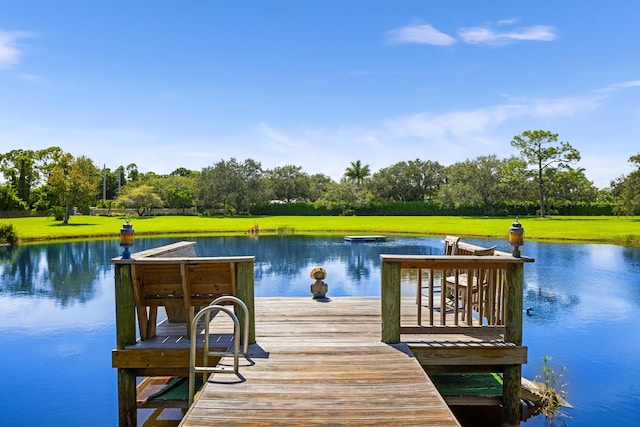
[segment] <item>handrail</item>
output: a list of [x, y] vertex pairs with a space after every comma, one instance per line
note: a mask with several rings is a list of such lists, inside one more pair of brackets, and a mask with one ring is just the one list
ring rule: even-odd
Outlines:
[[244, 302], [239, 298], [230, 295], [226, 295], [218, 298], [213, 301], [210, 305], [222, 305], [219, 303], [226, 302], [232, 302], [242, 308], [244, 315], [244, 323], [243, 348], [242, 355], [248, 358], [249, 332], [249, 325], [250, 321], [248, 308]]
[[218, 263], [241, 262], [252, 262], [255, 260], [255, 256], [240, 256], [218, 257], [182, 257], [176, 256], [168, 257], [151, 257], [133, 258], [137, 254], [132, 254], [132, 258], [128, 259], [115, 258], [111, 259], [113, 264], [166, 264], [185, 263], [189, 264], [208, 263]]
[[[190, 351], [189, 382], [189, 407], [193, 403], [195, 392], [195, 374], [198, 372], [203, 374], [203, 380], [206, 380], [207, 374], [214, 373], [232, 373], [229, 369], [208, 366], [208, 356], [234, 356], [234, 366], [233, 373], [237, 375], [239, 366], [240, 340], [240, 325], [238, 320], [233, 311], [223, 306], [217, 305], [210, 305], [200, 310], [195, 316], [191, 324]], [[209, 351], [209, 344], [210, 314], [218, 312], [223, 312], [229, 316], [233, 321], [234, 325], [234, 348], [233, 353], [226, 351]], [[202, 317], [206, 317], [204, 333], [203, 366], [196, 366], [196, 353], [197, 347], [196, 343], [197, 331], [197, 325]]]

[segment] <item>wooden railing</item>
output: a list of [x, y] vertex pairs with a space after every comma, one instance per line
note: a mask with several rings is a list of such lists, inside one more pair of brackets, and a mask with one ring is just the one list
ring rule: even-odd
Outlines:
[[506, 269], [474, 265], [469, 268], [442, 269], [434, 268], [419, 268], [416, 275], [417, 279], [416, 288], [417, 326], [499, 326], [504, 325], [504, 293], [506, 278]]
[[[382, 341], [388, 343], [399, 343], [401, 333], [451, 333], [464, 327], [468, 331], [475, 328], [493, 328], [497, 326], [504, 327], [505, 341], [521, 346], [522, 340], [523, 273], [523, 263], [534, 261], [529, 258], [516, 258], [502, 254], [491, 256], [453, 255], [432, 256], [410, 255], [386, 255], [381, 256]], [[428, 312], [426, 325], [413, 328], [402, 328], [400, 320], [400, 286], [402, 269], [417, 269], [430, 285], [424, 303]], [[460, 292], [462, 274], [466, 274], [466, 281], [477, 286], [475, 291]], [[441, 289], [436, 299], [436, 289], [439, 281]], [[445, 281], [450, 284], [442, 286]]]
[[[386, 343], [393, 344], [401, 342], [401, 334], [431, 334], [436, 333], [459, 334], [470, 334], [486, 332], [496, 332], [494, 328], [499, 328], [507, 347], [522, 347], [522, 331], [524, 264], [534, 260], [529, 258], [516, 258], [504, 253], [491, 256], [465, 255], [422, 256], [414, 255], [381, 255], [381, 307], [382, 327], [381, 340]], [[417, 269], [420, 275], [427, 271], [427, 280], [430, 287], [426, 301], [429, 312], [427, 325], [401, 326], [401, 277], [402, 269]], [[503, 381], [504, 425], [520, 425], [520, 406], [521, 368], [520, 361], [502, 365]], [[465, 274], [470, 287], [476, 281], [479, 286], [475, 297], [469, 287], [464, 297], [467, 301], [459, 302], [460, 274]], [[482, 290], [483, 276], [500, 288], [500, 295], [488, 289]], [[492, 306], [490, 314], [483, 302], [485, 292], [490, 298], [496, 298], [500, 301]], [[439, 307], [446, 307], [449, 302], [447, 296], [448, 291], [452, 297], [452, 314], [446, 315], [446, 308], [440, 311]], [[440, 301], [436, 304], [435, 292], [438, 276], [441, 284]], [[463, 319], [458, 313], [460, 304], [466, 304], [462, 314], [467, 316]], [[453, 288], [445, 283], [447, 277], [453, 277]]]

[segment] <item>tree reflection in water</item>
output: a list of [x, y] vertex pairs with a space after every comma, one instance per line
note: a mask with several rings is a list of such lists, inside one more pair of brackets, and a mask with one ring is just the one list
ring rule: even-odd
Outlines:
[[[0, 394], [7, 410], [2, 415], [6, 425], [35, 425], [42, 421], [32, 409], [33, 384], [37, 382], [40, 393], [51, 397], [39, 402], [41, 411], [50, 415], [46, 425], [72, 425], [79, 420], [96, 427], [116, 424], [115, 374], [110, 365], [110, 352], [115, 342], [112, 259], [122, 251], [114, 235], [114, 239], [0, 247], [0, 331], [7, 350], [0, 359], [6, 367], [5, 392]], [[574, 405], [569, 426], [625, 425], [636, 418], [640, 395], [636, 392], [640, 369], [635, 356], [640, 352], [640, 342], [636, 332], [640, 317], [640, 249], [606, 245], [542, 243], [527, 241], [522, 254], [535, 258], [536, 262], [525, 266], [524, 307], [532, 307], [531, 315], [524, 315], [524, 343], [528, 348], [530, 364], [523, 366], [523, 375], [530, 378], [539, 372], [537, 361], [550, 355], [559, 366], [567, 366], [569, 400]], [[301, 296], [311, 298], [309, 272], [317, 265], [328, 271], [329, 296], [378, 296], [380, 292], [380, 253], [442, 254], [441, 237], [400, 237], [377, 243], [345, 243], [342, 236], [260, 236], [256, 238], [219, 236], [192, 238], [138, 238], [133, 252], [184, 240], [195, 240], [199, 256], [255, 255], [256, 296]], [[406, 295], [415, 295], [416, 271], [408, 268], [401, 273]], [[508, 250], [506, 242], [496, 240], [464, 239], [473, 243]], [[93, 393], [78, 393], [89, 377]], [[616, 392], [603, 395], [601, 390], [613, 387]]]

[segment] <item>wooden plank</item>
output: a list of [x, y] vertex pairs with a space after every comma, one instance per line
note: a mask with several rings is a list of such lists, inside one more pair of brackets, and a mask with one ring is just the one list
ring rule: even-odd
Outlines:
[[510, 264], [522, 264], [526, 262], [534, 262], [534, 259], [525, 257], [517, 258], [509, 256], [499, 256], [449, 255], [434, 256], [432, 255], [412, 255], [380, 254], [382, 262], [396, 263], [400, 264], [403, 269], [429, 268], [434, 269], [469, 269], [480, 268], [501, 269]]
[[406, 346], [380, 344], [380, 298], [337, 298], [325, 303], [319, 303], [311, 299], [293, 298], [259, 298], [255, 306], [257, 343], [252, 345], [249, 353], [251, 362], [240, 368], [240, 377], [215, 373], [203, 389], [198, 399], [181, 422], [184, 426], [247, 425], [346, 425], [352, 426], [383, 425], [458, 425], [446, 404]]
[[196, 255], [195, 248], [196, 242], [183, 241], [154, 248], [143, 251], [136, 252], [130, 255], [135, 259], [139, 258], [152, 257], [184, 256], [195, 257]]
[[[189, 366], [189, 349], [135, 349], [133, 350], [114, 350], [112, 353], [112, 367], [133, 369], [138, 368], [184, 368]], [[212, 345], [210, 348], [216, 351], [226, 351], [229, 346], [223, 346], [217, 347]], [[198, 361], [202, 361], [202, 349], [195, 354]], [[210, 356], [211, 363], [215, 363], [213, 356]]]
[[[242, 382], [227, 375], [214, 374], [182, 422], [183, 426], [251, 424], [266, 425], [313, 425], [321, 422], [325, 425], [381, 425], [387, 423], [394, 425], [440, 425], [454, 426], [458, 424], [433, 385], [406, 348], [397, 348], [376, 342], [361, 345], [357, 352], [350, 346], [335, 345], [329, 340], [321, 344], [287, 348], [285, 352], [275, 348], [269, 348], [268, 357], [254, 357], [252, 365], [241, 368]], [[250, 354], [264, 355], [265, 348], [253, 345]]]
[[208, 257], [176, 256], [168, 256], [166, 257], [149, 257], [125, 259], [118, 257], [111, 260], [113, 264], [149, 264], [151, 265], [189, 263], [227, 263], [234, 262], [238, 263], [245, 262], [254, 262], [256, 256], [241, 256], [219, 257]]
[[505, 329], [504, 326], [459, 326], [437, 325], [431, 326], [402, 326], [400, 330], [402, 334], [453, 334], [476, 335], [486, 335], [490, 333], [496, 335], [503, 334]]
[[518, 365], [527, 363], [527, 347], [484, 345], [472, 346], [474, 345], [458, 346], [441, 346], [437, 348], [433, 346], [422, 346], [419, 344], [410, 344], [409, 346], [419, 362], [424, 365], [467, 365], [471, 366], [476, 365]]

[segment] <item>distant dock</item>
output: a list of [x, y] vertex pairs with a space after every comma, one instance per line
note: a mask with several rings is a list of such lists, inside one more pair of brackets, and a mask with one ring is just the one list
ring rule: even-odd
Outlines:
[[372, 235], [368, 236], [345, 236], [344, 239], [347, 242], [383, 242], [387, 240], [386, 236], [378, 235]]

